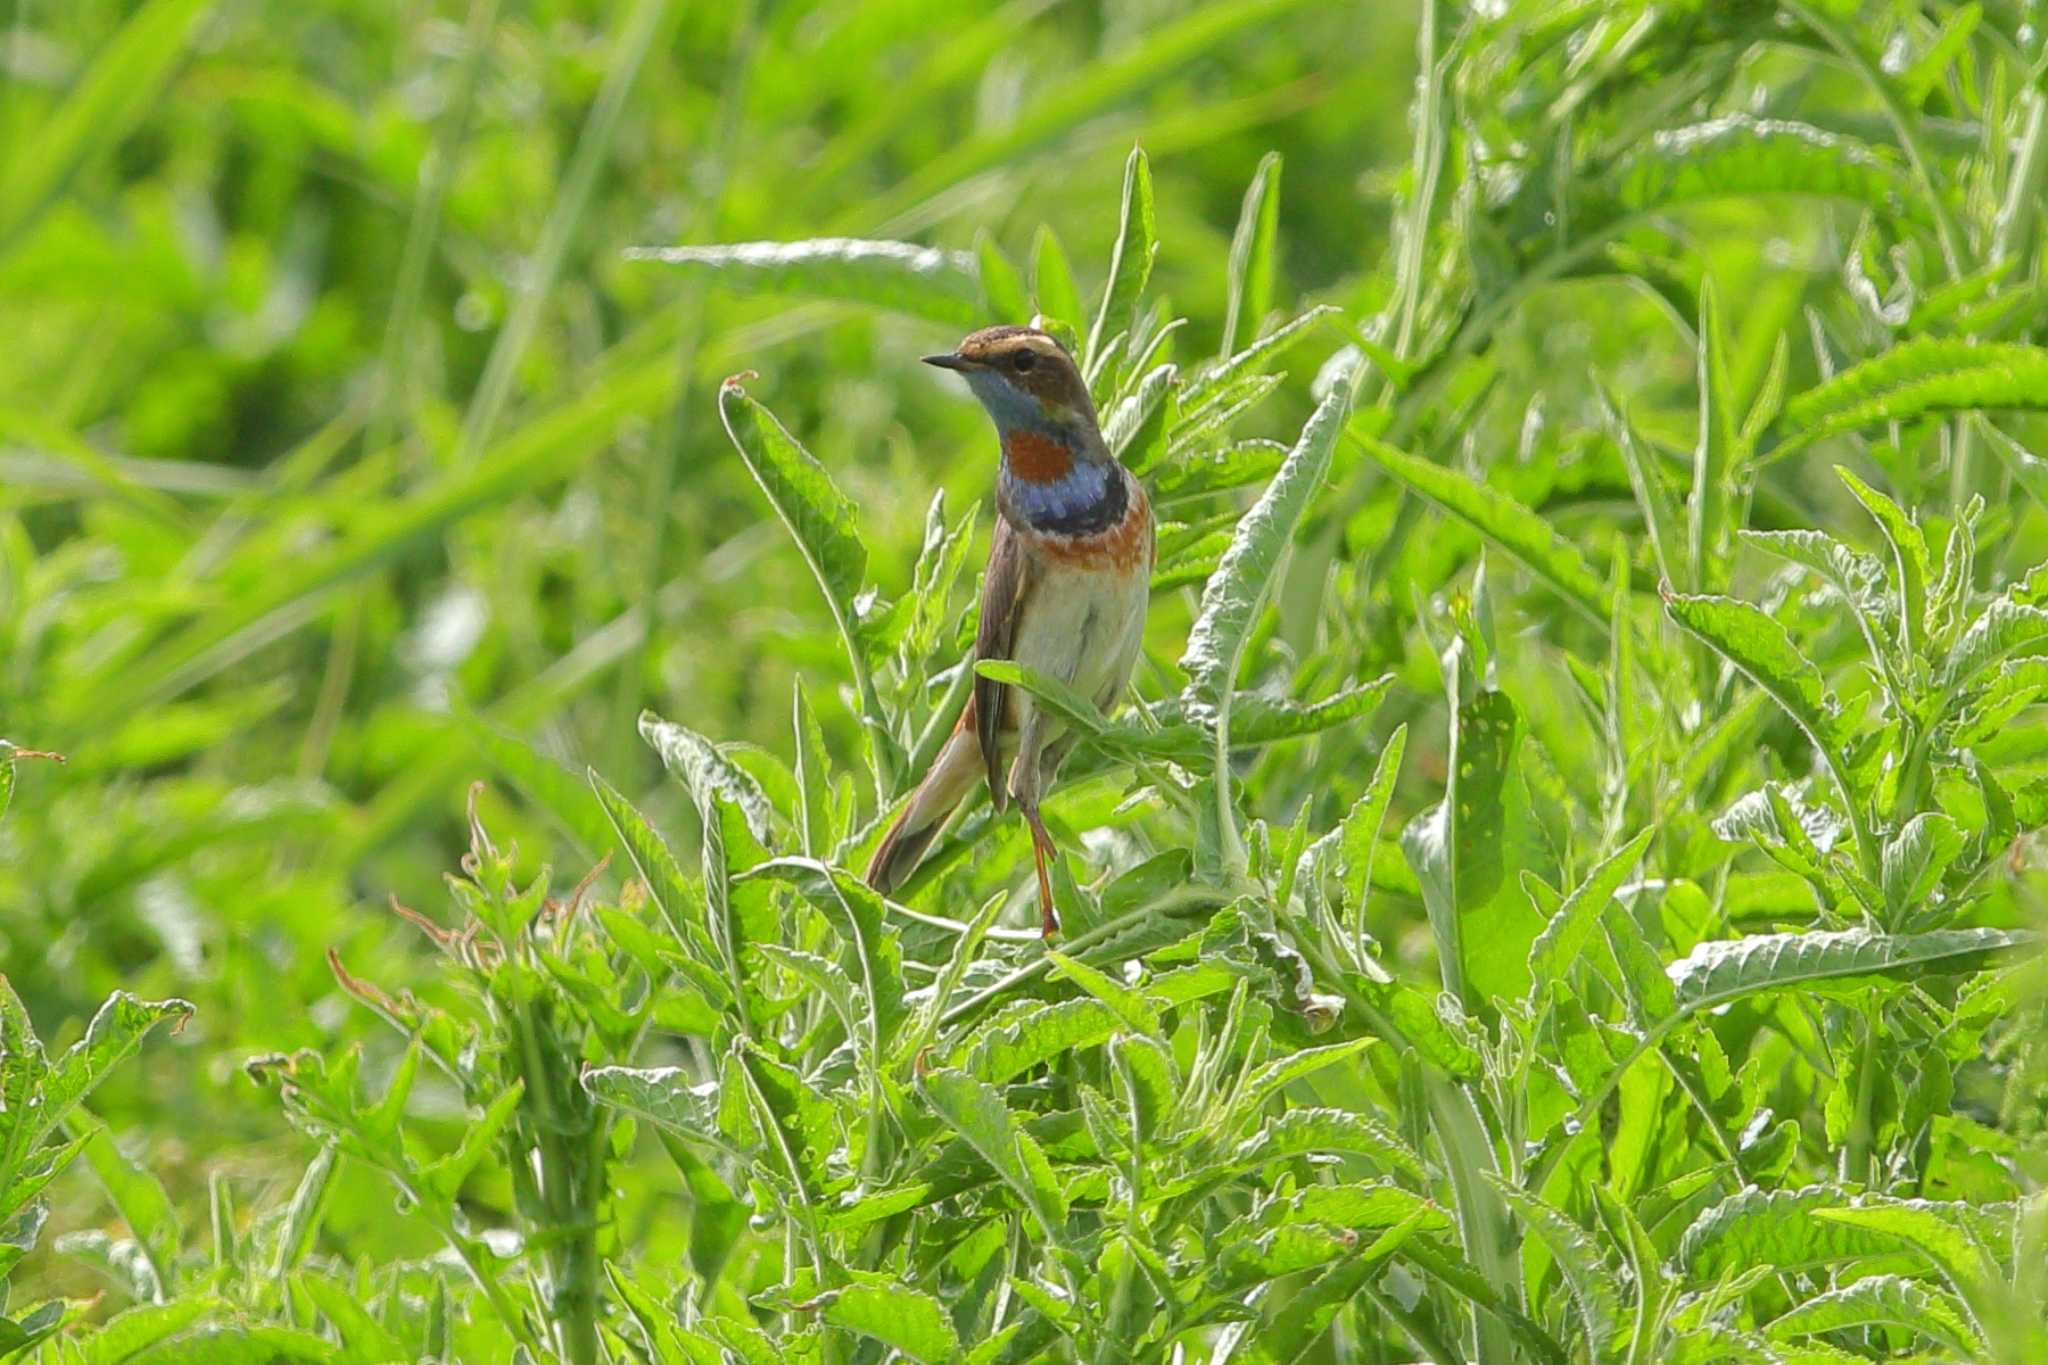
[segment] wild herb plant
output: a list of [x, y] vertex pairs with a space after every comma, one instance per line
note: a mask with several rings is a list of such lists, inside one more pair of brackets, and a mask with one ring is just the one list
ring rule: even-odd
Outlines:
[[[9, 523], [5, 637], [19, 659], [67, 666], [78, 700], [8, 682], [10, 734], [71, 749], [83, 716], [146, 709], [101, 752], [171, 764], [286, 705], [234, 669], [350, 591], [307, 677], [302, 774], [360, 765], [331, 854], [299, 850], [337, 807], [318, 787], [225, 803], [206, 772], [123, 793], [95, 829], [93, 791], [32, 792], [1, 832], [46, 918], [145, 887], [110, 923], [165, 923], [190, 886], [307, 895], [338, 867], [419, 910], [338, 913], [290, 942], [328, 945], [340, 1019], [382, 1017], [365, 1046], [341, 1023], [249, 1065], [314, 1155], [290, 1176], [214, 1171], [206, 1254], [163, 1181], [78, 1111], [17, 1132], [20, 1169], [47, 1175], [82, 1153], [122, 1226], [51, 1236], [0, 1179], [0, 1241], [98, 1274], [112, 1302], [51, 1293], [7, 1315], [43, 1360], [1084, 1361], [2031, 1361], [2048, 1354], [2048, 1060], [2039, 933], [2048, 788], [2048, 531], [2038, 216], [2047, 154], [2039, 27], [2002, 5], [1798, 3], [1449, 6], [1423, 3], [1406, 154], [1366, 195], [1394, 205], [1383, 253], [1321, 140], [1257, 163], [1227, 240], [1188, 188], [1250, 167], [1209, 124], [1167, 123], [1126, 164], [1114, 227], [1072, 255], [1033, 199], [973, 230], [1032, 148], [1124, 135], [1085, 119], [1196, 58], [1270, 53], [1295, 5], [1197, 5], [963, 139], [936, 146], [926, 119], [973, 72], [994, 101], [1034, 7], [989, 15], [893, 86], [775, 13], [688, 22], [727, 46], [694, 243], [607, 261], [645, 326], [577, 366], [559, 407], [511, 415], [552, 287], [582, 328], [606, 325], [564, 264], [623, 105], [674, 17], [657, 2], [627, 9], [530, 269], [461, 410], [412, 419], [403, 404], [446, 180], [422, 182], [360, 465], [326, 473], [350, 434], [315, 441], [195, 528], [180, 495], [42, 433], [108, 488], [101, 536], [180, 567], [145, 593]], [[1107, 716], [1051, 679], [983, 662], [1088, 735], [1046, 817], [1059, 838], [1060, 939], [1036, 932], [1024, 829], [977, 800], [893, 902], [856, 873], [965, 702], [988, 442], [935, 401], [878, 425], [845, 370], [886, 370], [976, 324], [1037, 316], [1081, 358], [1116, 453], [1144, 479], [1163, 520], [1149, 651], [1125, 707]], [[472, 714], [345, 721], [359, 653], [403, 618], [370, 571], [458, 523], [511, 660], [555, 660]], [[529, 802], [500, 818], [615, 868], [565, 899], [472, 811], [452, 914], [417, 895], [422, 868], [380, 854], [485, 761]], [[689, 396], [615, 490], [580, 481], [555, 517], [515, 501], [565, 478], [591, 434], [669, 400]], [[610, 591], [546, 558], [550, 527], [637, 498], [630, 587]], [[0, 196], [0, 254], [49, 215], [94, 120], [64, 119]], [[135, 89], [155, 88], [201, 6], [156, 0], [116, 49]], [[543, 723], [667, 626], [691, 661], [670, 689], [629, 668], [570, 724]], [[828, 130], [802, 176], [765, 177], [789, 148], [746, 140], [762, 105]], [[72, 1055], [110, 1059], [183, 1005], [119, 1002]], [[912, 7], [827, 7], [824, 37], [885, 45]], [[68, 1093], [12, 1011], [6, 1061], [49, 1095]], [[424, 456], [414, 490], [351, 521], [337, 512]], [[383, 949], [367, 923], [425, 933], [431, 971]], [[455, 147], [485, 63], [475, 48], [453, 70]], [[649, 789], [624, 742], [637, 731], [672, 780]], [[260, 959], [309, 999], [300, 949]], [[752, 651], [746, 613], [771, 612], [783, 644]], [[97, 975], [122, 961], [112, 934], [79, 953]], [[106, 82], [76, 107], [133, 120]], [[1300, 239], [1365, 265], [1310, 270]], [[458, 637], [468, 596], [436, 607]]]

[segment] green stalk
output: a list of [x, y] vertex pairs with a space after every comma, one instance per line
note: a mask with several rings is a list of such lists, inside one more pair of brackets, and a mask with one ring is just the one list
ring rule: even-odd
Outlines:
[[1869, 1189], [1871, 1175], [1873, 1130], [1872, 1114], [1875, 1098], [1875, 1082], [1882, 1032], [1877, 1006], [1871, 1005], [1865, 1011], [1865, 1031], [1856, 1081], [1855, 1105], [1844, 1162], [1845, 1178]]
[[[687, 414], [694, 390], [704, 314], [704, 292], [693, 284], [680, 304], [675, 345], [676, 395], [663, 412], [647, 465], [641, 507], [649, 523], [638, 575], [639, 606], [649, 626], [639, 648], [623, 661], [616, 679], [610, 730], [615, 739], [614, 771], [624, 773], [627, 755], [639, 748], [633, 720], [642, 706], [641, 685], [656, 646], [660, 594], [674, 484], [690, 425]], [[748, 0], [736, 17], [727, 78], [721, 91], [703, 207], [697, 226], [716, 231], [738, 131], [754, 34], [753, 0]]]
[[622, 113], [647, 56], [655, 46], [669, 9], [668, 0], [638, 0], [621, 26], [613, 47], [616, 55], [582, 131], [536, 249], [518, 281], [512, 310], [490, 353], [475, 396], [468, 410], [453, 463], [458, 469], [470, 465], [482, 454], [509, 397], [517, 368], [537, 329], [552, 286], [578, 229], [597, 177], [608, 158]]
[[[1425, 1078], [1431, 1119], [1456, 1199], [1460, 1234], [1473, 1265], [1505, 1303], [1519, 1305], [1521, 1283], [1512, 1261], [1513, 1232], [1501, 1196], [1483, 1178], [1497, 1169], [1495, 1154], [1476, 1105], [1465, 1088], [1437, 1075]], [[1472, 1311], [1479, 1365], [1510, 1365], [1516, 1358], [1507, 1325], [1495, 1315], [1474, 1307]]]

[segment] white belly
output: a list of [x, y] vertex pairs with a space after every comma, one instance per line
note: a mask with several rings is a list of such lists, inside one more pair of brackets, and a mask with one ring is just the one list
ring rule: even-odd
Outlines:
[[[1124, 575], [1051, 562], [1040, 567], [1042, 578], [1033, 585], [1031, 610], [1023, 614], [1011, 652], [1017, 663], [1064, 682], [1106, 712], [1115, 704], [1131, 674], [1140, 647], [1149, 592], [1149, 574]], [[1035, 708], [1029, 695], [1018, 691], [1012, 695], [1020, 726]]]

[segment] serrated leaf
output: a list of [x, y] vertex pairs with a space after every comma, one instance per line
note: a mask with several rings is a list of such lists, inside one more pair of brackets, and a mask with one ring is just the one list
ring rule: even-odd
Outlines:
[[701, 950], [707, 958], [711, 949], [696, 921], [702, 910], [702, 899], [685, 878], [666, 842], [627, 799], [592, 769], [585, 775], [606, 817], [625, 849], [667, 924], [678, 948], [686, 951], [701, 944]]
[[2016, 652], [2023, 651], [2035, 656], [2048, 649], [2048, 609], [2014, 600], [2009, 594], [1995, 598], [1964, 632], [1949, 655], [1943, 674], [1943, 685], [1952, 692], [1968, 686], [1986, 670]]
[[1287, 1300], [1285, 1310], [1267, 1323], [1250, 1343], [1245, 1359], [1282, 1365], [1304, 1359], [1350, 1300], [1378, 1275], [1380, 1267], [1415, 1235], [1425, 1221], [1420, 1212], [1389, 1228], [1372, 1242], [1319, 1276], [1314, 1282]]
[[425, 1168], [420, 1175], [425, 1186], [451, 1202], [457, 1197], [468, 1178], [491, 1152], [491, 1147], [513, 1119], [524, 1094], [524, 1081], [515, 1080], [490, 1102], [479, 1117], [464, 1126], [457, 1148]]
[[1614, 176], [1617, 207], [1637, 214], [1693, 201], [1739, 195], [1799, 194], [1845, 198], [1889, 214], [1924, 221], [1921, 202], [1898, 162], [1883, 150], [1855, 138], [1795, 121], [1738, 113], [1687, 126], [1658, 131], [1617, 165]]
[[1241, 865], [1243, 856], [1227, 779], [1235, 682], [1256, 620], [1273, 587], [1282, 556], [1322, 484], [1344, 416], [1346, 395], [1334, 391], [1317, 406], [1272, 482], [1237, 526], [1228, 550], [1205, 586], [1199, 611], [1180, 662], [1190, 679], [1184, 695], [1189, 718], [1213, 727], [1219, 836], [1226, 865]]
[[1826, 1223], [1854, 1228], [1912, 1247], [1934, 1266], [1965, 1301], [1983, 1308], [2001, 1277], [1993, 1254], [1975, 1237], [1961, 1215], [1983, 1213], [1967, 1204], [1946, 1206], [1937, 1201], [1894, 1199], [1869, 1195], [1855, 1206], [1816, 1208], [1812, 1216]]
[[1972, 928], [1893, 936], [1864, 929], [1830, 932], [1768, 934], [1702, 943], [1666, 969], [1676, 990], [1678, 1009], [1688, 1012], [1708, 1008], [1760, 990], [1810, 985], [1835, 979], [1910, 977], [1975, 970], [1980, 959], [1993, 952], [2036, 942], [2035, 936], [2023, 931]]
[[1945, 1293], [1896, 1275], [1882, 1274], [1869, 1276], [1801, 1301], [1768, 1324], [1769, 1336], [1778, 1340], [1872, 1326], [1895, 1327], [1929, 1336], [1973, 1359], [1981, 1356], [1983, 1345], [1967, 1321], [1965, 1310]]
[[1454, 470], [1408, 454], [1371, 437], [1355, 436], [1374, 460], [1393, 477], [1446, 512], [1452, 514], [1500, 546], [1604, 631], [1611, 615], [1603, 583], [1586, 562], [1576, 546], [1553, 529], [1531, 509], [1489, 485], [1474, 480]]
[[1964, 851], [1965, 839], [1952, 817], [1939, 812], [1924, 812], [1914, 816], [1885, 846], [1882, 853], [1882, 888], [1888, 905], [1900, 912], [1919, 906], [1935, 889], [1950, 864]]
[[895, 241], [824, 238], [786, 242], [764, 241], [715, 245], [631, 249], [627, 259], [663, 263], [704, 277], [721, 286], [755, 293], [796, 294], [886, 308], [965, 328], [980, 324], [985, 315], [977, 261], [973, 256]]
[[1825, 437], [1874, 425], [1972, 409], [2040, 410], [2048, 405], [2048, 350], [2027, 345], [1921, 337], [1908, 340], [1789, 399], [1778, 426], [1786, 435], [1772, 456], [1781, 458]]
[[1560, 1210], [1496, 1175], [1491, 1181], [1525, 1226], [1541, 1240], [1559, 1271], [1576, 1308], [1586, 1343], [1585, 1361], [1604, 1359], [1622, 1316], [1623, 1299], [1621, 1285], [1597, 1240]]
[[1117, 1016], [1099, 1001], [1087, 997], [1057, 1002], [1026, 1001], [1018, 1003], [987, 1020], [955, 1051], [963, 1066], [980, 1079], [1000, 1084], [1045, 1061], [1076, 1048], [1100, 1045], [1115, 1031]]
[[719, 1134], [717, 1118], [718, 1086], [716, 1080], [692, 1085], [689, 1074], [681, 1067], [644, 1068], [616, 1065], [587, 1068], [579, 1079], [585, 1091], [597, 1101], [647, 1119], [689, 1140], [720, 1147], [727, 1145]]
[[1257, 1114], [1268, 1100], [1289, 1085], [1328, 1066], [1356, 1057], [1377, 1041], [1368, 1035], [1339, 1043], [1299, 1050], [1264, 1064], [1242, 1083], [1234, 1107], [1234, 1113], [1241, 1115]]
[[1045, 1237], [1056, 1245], [1064, 1242], [1067, 1209], [1065, 1200], [1038, 1143], [1016, 1126], [998, 1091], [964, 1072], [944, 1067], [921, 1076], [918, 1089], [938, 1117], [971, 1146], [1017, 1196], [1038, 1222]]
[[1202, 370], [1190, 383], [1182, 398], [1183, 406], [1196, 411], [1213, 395], [1224, 391], [1244, 377], [1260, 374], [1283, 353], [1307, 338], [1318, 323], [1340, 312], [1334, 305], [1317, 305], [1271, 330], [1235, 353]]
[[818, 1307], [828, 1323], [875, 1339], [917, 1361], [926, 1363], [954, 1361], [960, 1354], [960, 1342], [946, 1310], [930, 1295], [901, 1282], [861, 1282], [829, 1292], [805, 1307]]
[[1088, 335], [1083, 370], [1093, 376], [1104, 356], [1104, 348], [1120, 334], [1128, 336], [1136, 322], [1140, 300], [1149, 277], [1157, 247], [1152, 188], [1148, 161], [1142, 148], [1133, 148], [1125, 165], [1119, 233], [1113, 250], [1103, 297]]
[[1367, 683], [1348, 685], [1322, 700], [1310, 703], [1242, 691], [1232, 700], [1232, 743], [1239, 745], [1263, 744], [1325, 731], [1357, 720], [1374, 712], [1395, 679], [1391, 673]]
[[865, 678], [864, 651], [859, 635], [856, 603], [866, 574], [868, 551], [859, 534], [857, 512], [826, 471], [765, 406], [748, 396], [736, 378], [726, 380], [719, 394], [720, 419], [748, 469], [798, 547], [824, 595], [856, 677]]
[[1710, 646], [1774, 699], [1824, 754], [1839, 762], [1840, 732], [1837, 713], [1818, 668], [1799, 649], [1784, 625], [1747, 602], [1723, 596], [1666, 594], [1665, 611], [1678, 625]]
[[1157, 1036], [1161, 1028], [1161, 1019], [1158, 1011], [1139, 990], [1126, 985], [1091, 966], [1056, 950], [1047, 953], [1056, 968], [1057, 976], [1066, 978], [1111, 1010], [1123, 1026], [1143, 1036]]
[[1532, 1000], [1554, 985], [1560, 985], [1593, 936], [1615, 894], [1656, 835], [1655, 828], [1643, 830], [1620, 849], [1596, 865], [1558, 907], [1532, 945], [1530, 959]]
[[1898, 594], [1896, 618], [1901, 624], [1901, 644], [1912, 652], [1923, 643], [1931, 569], [1924, 534], [1912, 517], [1893, 500], [1871, 487], [1846, 468], [1838, 465], [1834, 472], [1878, 524], [1892, 550], [1894, 578]]
[[709, 810], [714, 802], [728, 802], [739, 810], [754, 838], [765, 845], [769, 839], [772, 809], [758, 782], [729, 758], [713, 742], [689, 728], [645, 710], [638, 721], [639, 732], [670, 773], [680, 779], [702, 809]]

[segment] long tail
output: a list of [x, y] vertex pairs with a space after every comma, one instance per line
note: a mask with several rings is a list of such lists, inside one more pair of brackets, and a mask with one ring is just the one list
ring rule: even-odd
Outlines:
[[983, 775], [984, 770], [970, 705], [905, 808], [892, 825], [877, 848], [865, 877], [870, 885], [886, 896], [909, 878], [953, 810]]

